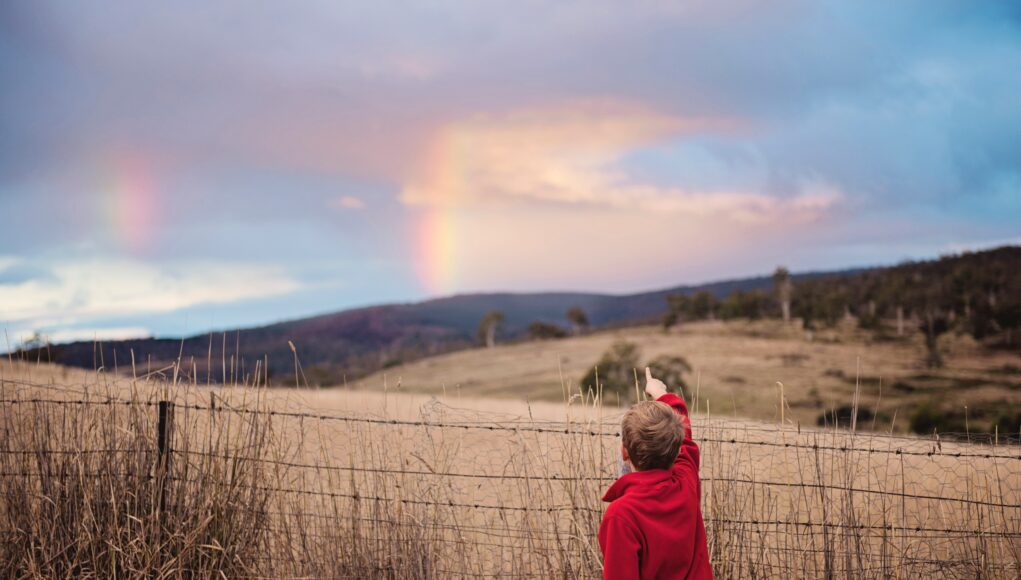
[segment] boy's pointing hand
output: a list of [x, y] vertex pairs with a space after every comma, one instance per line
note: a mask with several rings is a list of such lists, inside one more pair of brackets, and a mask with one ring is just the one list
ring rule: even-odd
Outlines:
[[650, 368], [646, 366], [646, 383], [645, 390], [646, 394], [656, 400], [668, 392], [665, 384], [652, 376]]

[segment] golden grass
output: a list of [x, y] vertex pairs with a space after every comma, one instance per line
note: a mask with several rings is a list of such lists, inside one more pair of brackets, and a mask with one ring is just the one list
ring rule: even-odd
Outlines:
[[[140, 381], [44, 366], [0, 364], [0, 432], [0, 575], [7, 577], [119, 576], [452, 578], [473, 577], [599, 577], [599, 552], [595, 537], [602, 511], [600, 495], [616, 475], [618, 409], [576, 392], [559, 404], [400, 393], [338, 390], [308, 391], [237, 387], [213, 388], [163, 381]], [[1021, 449], [1018, 444], [980, 445], [832, 431], [710, 416], [703, 405], [693, 419], [695, 436], [702, 449], [703, 508], [717, 577], [838, 577], [842, 578], [965, 577], [1016, 578], [1021, 568]], [[157, 468], [155, 401], [175, 402], [171, 463], [166, 475]]]
[[[818, 332], [810, 342], [796, 325], [770, 320], [687, 323], [667, 334], [657, 327], [624, 328], [554, 341], [528, 342], [450, 353], [387, 369], [349, 385], [358, 390], [398, 390], [439, 395], [485, 397], [537, 401], [562, 401], [565, 381], [577, 388], [578, 381], [612, 343], [620, 339], [638, 344], [644, 362], [660, 355], [682, 355], [694, 368], [687, 380], [693, 389], [698, 383], [698, 405], [720, 415], [775, 421], [780, 420], [776, 381], [785, 384], [786, 416], [794, 422], [812, 427], [822, 412], [851, 402], [858, 385], [864, 405], [884, 414], [876, 428], [894, 431], [907, 432], [910, 414], [918, 405], [932, 400], [961, 411], [967, 405], [977, 428], [985, 429], [999, 411], [1021, 408], [1021, 374], [1010, 375], [999, 372], [1004, 368], [1021, 368], [1021, 354], [985, 351], [966, 336], [944, 336], [941, 341], [948, 367], [934, 372], [923, 367], [924, 349], [921, 334], [914, 333], [901, 340], [876, 342], [866, 333], [847, 327]], [[955, 386], [960, 381], [971, 382], [965, 387]]]

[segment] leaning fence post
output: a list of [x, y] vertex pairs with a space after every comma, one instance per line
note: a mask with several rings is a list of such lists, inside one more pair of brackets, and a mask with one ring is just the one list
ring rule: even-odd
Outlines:
[[156, 472], [159, 489], [158, 507], [161, 512], [165, 510], [167, 494], [167, 483], [171, 465], [171, 441], [173, 425], [174, 407], [173, 403], [169, 401], [159, 401], [158, 406], [157, 441], [157, 461]]

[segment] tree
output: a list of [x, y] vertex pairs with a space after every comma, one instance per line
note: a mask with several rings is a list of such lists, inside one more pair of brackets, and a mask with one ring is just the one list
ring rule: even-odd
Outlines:
[[633, 401], [635, 392], [634, 379], [636, 370], [639, 365], [640, 350], [636, 344], [624, 341], [618, 341], [612, 345], [601, 357], [595, 365], [591, 367], [581, 381], [583, 387], [597, 391], [617, 393], [621, 401]]
[[769, 300], [766, 294], [759, 290], [746, 291], [734, 290], [720, 305], [720, 318], [726, 319], [746, 318], [752, 320], [756, 320], [760, 318], [767, 312]]
[[774, 289], [778, 303], [780, 307], [783, 320], [786, 323], [790, 321], [790, 309], [792, 290], [792, 284], [789, 272], [787, 268], [781, 266], [777, 268], [773, 275]]
[[679, 317], [677, 313], [673, 310], [669, 310], [662, 316], [661, 321], [662, 326], [665, 333], [669, 333], [672, 327], [676, 325], [679, 321]]
[[883, 285], [880, 290], [880, 307], [888, 311], [892, 308], [896, 320], [897, 336], [903, 337], [905, 334], [905, 312], [904, 305], [907, 283], [904, 276], [892, 271], [886, 277]]
[[805, 282], [795, 287], [792, 303], [794, 313], [802, 319], [804, 328], [808, 331], [816, 330], [817, 323], [827, 326], [832, 326], [836, 324], [843, 312], [843, 296], [839, 288], [829, 288], [817, 282]]
[[981, 341], [990, 335], [995, 334], [997, 326], [993, 312], [983, 300], [975, 305], [970, 314], [968, 322], [968, 327], [971, 334], [976, 340]]
[[744, 294], [743, 307], [743, 316], [751, 320], [757, 320], [766, 316], [770, 309], [770, 302], [766, 293], [760, 290], [754, 290]]
[[651, 360], [647, 365], [651, 370], [653, 376], [661, 380], [669, 387], [676, 390], [684, 396], [688, 395], [688, 387], [684, 379], [684, 375], [692, 372], [692, 368], [684, 357], [673, 355], [662, 355]]
[[690, 316], [692, 300], [688, 295], [681, 293], [673, 294], [667, 296], [668, 309], [683, 317]]
[[483, 341], [487, 348], [491, 348], [495, 346], [495, 338], [498, 327], [504, 322], [505, 318], [504, 314], [500, 311], [495, 310], [487, 313], [480, 322], [479, 329], [479, 339]]
[[528, 330], [529, 335], [535, 340], [552, 339], [562, 338], [567, 336], [567, 331], [558, 325], [541, 321], [535, 321], [529, 325]]
[[[831, 275], [802, 278], [791, 287], [790, 316], [803, 318], [806, 330], [812, 322], [820, 327], [835, 324], [848, 313], [853, 313], [861, 327], [883, 332], [888, 321], [898, 336], [906, 336], [913, 326], [927, 333], [927, 312], [939, 313], [949, 326], [971, 333], [974, 338], [991, 346], [1017, 344], [1017, 332], [1021, 331], [1021, 309], [1017, 304], [1021, 298], [1021, 247], [1013, 246], [986, 251], [942, 257], [938, 260], [903, 263], [893, 267]], [[784, 272], [778, 268], [764, 311], [757, 313], [746, 292], [729, 296], [720, 307], [720, 316], [726, 318], [754, 317], [758, 314], [783, 316]]]
[[720, 309], [720, 317], [725, 320], [737, 319], [743, 316], [744, 291], [739, 290], [734, 290], [721, 302]]
[[700, 291], [691, 296], [682, 293], [667, 295], [668, 313], [663, 319], [664, 326], [668, 328], [683, 320], [702, 320], [714, 317], [719, 303], [713, 294], [707, 291]]
[[710, 292], [702, 290], [698, 292], [692, 297], [690, 306], [691, 316], [695, 319], [703, 320], [706, 319], [714, 320], [716, 311], [719, 305], [717, 298]]
[[[1015, 332], [1021, 325], [1021, 281], [1016, 288], [1010, 288], [1005, 292], [1001, 291], [997, 298], [991, 301], [987, 297], [976, 299], [969, 309], [967, 324], [969, 331], [976, 340], [981, 340], [1002, 333], [1003, 345], [1009, 347], [1013, 346]], [[993, 293], [989, 295], [997, 296]]]
[[943, 362], [938, 347], [938, 340], [939, 336], [947, 332], [950, 328], [949, 321], [945, 315], [929, 310], [926, 315], [920, 326], [920, 330], [924, 333], [927, 352], [927, 356], [926, 363], [929, 368], [939, 368], [943, 366]]
[[574, 334], [582, 334], [587, 331], [590, 325], [590, 322], [586, 313], [581, 307], [576, 306], [569, 309], [566, 313], [567, 320], [571, 323]]
[[810, 342], [814, 340], [816, 328], [816, 322], [813, 311], [805, 310], [800, 317], [802, 321], [802, 327], [806, 340]]
[[1021, 326], [1021, 303], [1012, 295], [1010, 300], [1001, 300], [995, 309], [993, 315], [996, 325], [1004, 332], [1004, 343], [1008, 348], [1014, 346], [1014, 333], [1017, 328]]
[[864, 330], [875, 331], [879, 332], [883, 330], [883, 322], [880, 316], [876, 312], [875, 301], [870, 301], [864, 309], [864, 311], [859, 313], [857, 320], [858, 327]]
[[680, 323], [681, 321], [689, 318], [690, 310], [691, 300], [686, 294], [673, 294], [667, 296], [668, 311], [662, 318], [662, 324], [666, 332], [669, 332], [672, 327]]
[[21, 343], [10, 355], [15, 356], [22, 360], [51, 361], [53, 360], [48, 339], [37, 331], [27, 338], [23, 339]]
[[46, 340], [37, 330], [30, 336], [22, 341], [21, 345], [19, 346], [19, 350], [24, 351], [32, 351], [40, 349], [45, 346]]

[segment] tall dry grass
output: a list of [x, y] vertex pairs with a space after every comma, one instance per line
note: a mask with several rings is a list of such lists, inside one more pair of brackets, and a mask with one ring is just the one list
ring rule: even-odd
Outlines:
[[[29, 372], [6, 372], [0, 380], [0, 576], [9, 577], [311, 577], [428, 578], [509, 577], [575, 578], [601, 575], [596, 533], [603, 509], [599, 497], [616, 475], [618, 409], [603, 407], [596, 396], [567, 392], [567, 405], [478, 410], [465, 401], [416, 398], [390, 392], [379, 395], [353, 394], [347, 409], [325, 409], [328, 395], [250, 388], [203, 388], [174, 378], [135, 380], [96, 375], [65, 379], [35, 377]], [[895, 578], [920, 577], [1017, 578], [1021, 567], [1021, 451], [1016, 444], [977, 445], [842, 431], [803, 431], [791, 426], [718, 419], [695, 409], [694, 433], [703, 450], [703, 506], [714, 569], [720, 578]], [[157, 450], [157, 401], [175, 403], [169, 465], [164, 468]]]

